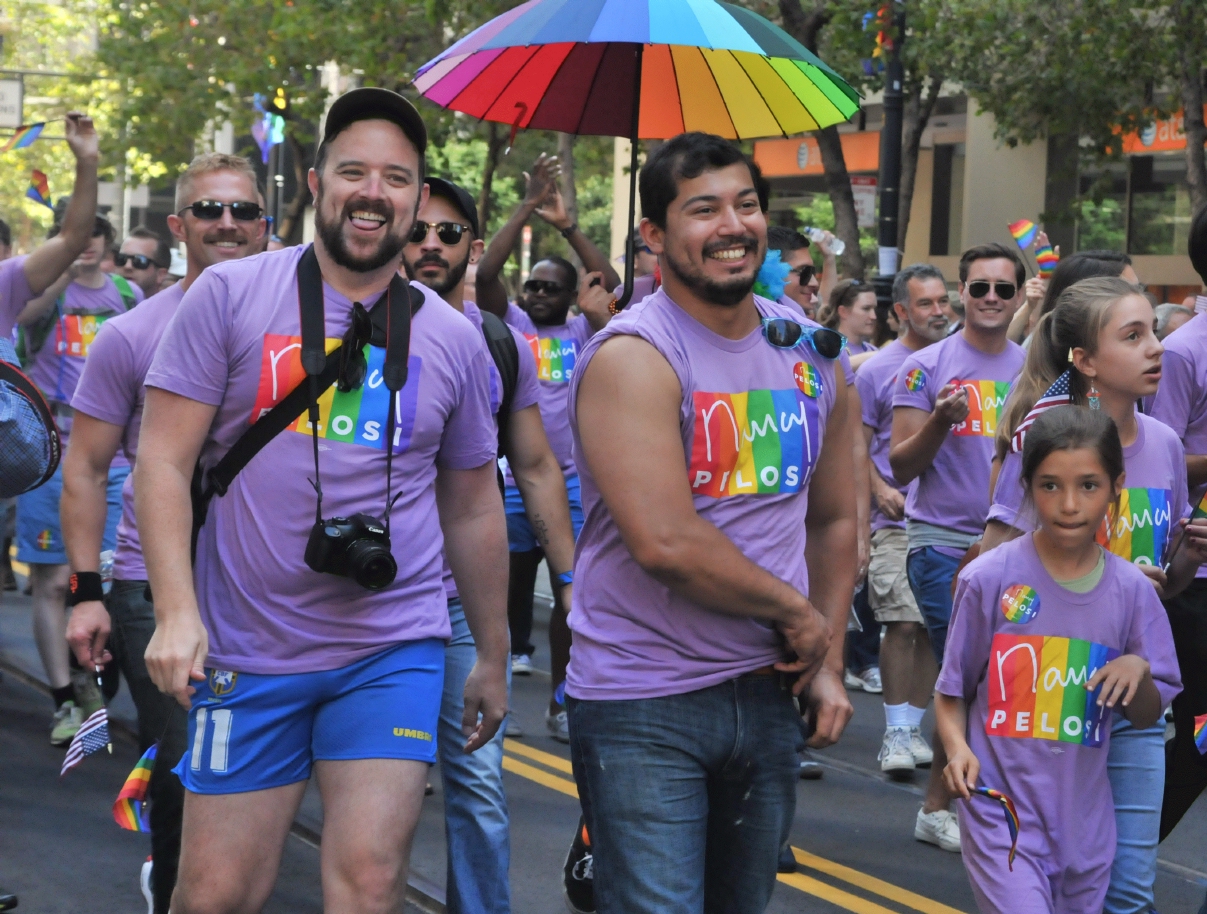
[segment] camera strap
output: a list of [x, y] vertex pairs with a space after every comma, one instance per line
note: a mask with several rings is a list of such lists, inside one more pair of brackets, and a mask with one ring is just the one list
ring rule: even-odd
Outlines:
[[[321, 271], [312, 245], [301, 257], [296, 271], [302, 341], [301, 361], [308, 377], [248, 429], [213, 468], [204, 472], [199, 463], [195, 469], [192, 484], [193, 528], [192, 549], [195, 557], [198, 534], [206, 519], [209, 504], [213, 497], [224, 495], [237, 475], [259, 451], [309, 409], [312, 430], [317, 437], [318, 399], [338, 380], [342, 344], [329, 354], [325, 353], [325, 323]], [[387, 355], [383, 378], [392, 393], [389, 423], [393, 422], [395, 393], [405, 385], [409, 353], [410, 319], [424, 303], [425, 297], [396, 273], [383, 297], [396, 307], [371, 307], [372, 345], [387, 348]], [[390, 312], [398, 310], [408, 302], [410, 314], [390, 321]], [[392, 446], [387, 449], [387, 498], [389, 493]], [[388, 429], [388, 442], [393, 443], [392, 423]]]

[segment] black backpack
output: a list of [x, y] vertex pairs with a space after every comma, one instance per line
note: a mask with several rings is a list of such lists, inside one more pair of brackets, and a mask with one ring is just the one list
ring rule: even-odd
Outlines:
[[514, 337], [508, 325], [495, 314], [481, 310], [482, 328], [488, 348], [500, 375], [503, 389], [497, 417], [498, 431], [498, 452], [501, 457], [508, 454], [507, 427], [518, 379], [519, 363], [519, 351]]

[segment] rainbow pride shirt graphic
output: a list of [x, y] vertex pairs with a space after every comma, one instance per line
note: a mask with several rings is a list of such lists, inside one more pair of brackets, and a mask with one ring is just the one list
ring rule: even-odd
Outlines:
[[[317, 435], [322, 439], [340, 441], [383, 450], [388, 415], [389, 393], [382, 378], [385, 356], [385, 349], [366, 345], [365, 350], [367, 365], [365, 382], [360, 388], [341, 393], [334, 384], [319, 399], [320, 417]], [[266, 334], [264, 339], [260, 380], [256, 398], [249, 420], [252, 425], [303, 381], [306, 376], [300, 362], [301, 336]], [[422, 358], [414, 355], [409, 357], [407, 382], [399, 393], [395, 421], [394, 453], [403, 453], [409, 448], [415, 421], [422, 364]], [[287, 430], [310, 435], [308, 414], [304, 412]], [[327, 338], [326, 347], [328, 354], [340, 345], [341, 339]]]
[[1117, 504], [1111, 507], [1097, 536], [1098, 542], [1114, 554], [1137, 564], [1161, 565], [1172, 523], [1169, 490], [1153, 488], [1124, 488], [1121, 493]]
[[537, 376], [539, 381], [558, 383], [568, 383], [571, 379], [577, 361], [578, 345], [576, 341], [571, 339], [543, 338], [533, 334], [524, 334], [532, 351], [537, 367]]
[[719, 393], [696, 391], [693, 396], [695, 420], [689, 474], [692, 493], [717, 498], [739, 495], [796, 493], [800, 491], [819, 455], [821, 443], [818, 402], [798, 388], [780, 390], [754, 390], [742, 393]]
[[86, 358], [101, 326], [112, 314], [73, 314], [63, 315], [55, 325], [55, 353], [71, 357]]
[[985, 380], [957, 380], [951, 382], [966, 389], [968, 397], [969, 413], [964, 422], [954, 428], [951, 433], [958, 436], [977, 436], [992, 437], [996, 435], [998, 424], [1003, 413], [1010, 388], [1010, 382]]
[[1109, 731], [1111, 711], [1096, 704], [1096, 692], [1087, 692], [1084, 684], [1104, 665], [1120, 655], [1120, 651], [1090, 641], [1054, 636], [1027, 636], [996, 633], [993, 638], [989, 661], [987, 734], [991, 736], [1044, 739], [1095, 747], [1101, 746], [1105, 735]]

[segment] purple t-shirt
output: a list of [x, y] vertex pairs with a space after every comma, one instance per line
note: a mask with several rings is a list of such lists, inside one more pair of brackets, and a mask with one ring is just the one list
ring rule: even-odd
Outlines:
[[990, 355], [971, 346], [960, 332], [910, 355], [899, 368], [893, 394], [893, 407], [910, 407], [932, 413], [939, 391], [949, 382], [958, 382], [968, 390], [969, 413], [964, 422], [951, 430], [931, 465], [921, 474], [907, 496], [906, 515], [911, 520], [977, 537], [983, 531], [990, 504], [989, 479], [997, 429], [1011, 384], [1023, 366], [1025, 351], [1011, 341], [1000, 354]]
[[[506, 323], [521, 333], [534, 357], [540, 389], [540, 410], [547, 437], [565, 477], [569, 478], [577, 473], [573, 458], [573, 441], [568, 419], [567, 390], [576, 370], [584, 346], [594, 332], [585, 315], [572, 316], [562, 325], [536, 325], [523, 309], [511, 302], [505, 316]], [[509, 469], [505, 475], [507, 485], [515, 485]]]
[[[634, 277], [631, 298], [626, 308], [636, 304], [655, 292], [655, 275], [653, 273]], [[621, 284], [612, 293], [619, 300], [623, 292], [623, 280]]]
[[[1099, 708], [1081, 685], [1099, 668], [1121, 653], [1137, 654], [1148, 661], [1164, 707], [1182, 688], [1168, 619], [1149, 580], [1134, 566], [1108, 553], [1102, 579], [1089, 593], [1078, 594], [1059, 586], [1041, 564], [1030, 534], [993, 549], [970, 564], [960, 575], [944, 662], [935, 690], [965, 700], [969, 706], [966, 739], [981, 765], [980, 784], [1002, 791], [1014, 800], [1020, 820], [1019, 849], [1028, 856], [1049, 862], [1054, 873], [1073, 863], [1080, 868], [1108, 866], [1115, 853], [1115, 811], [1106, 767], [1112, 712]], [[1010, 841], [1000, 804], [980, 797], [959, 803], [965, 860], [976, 854], [978, 871], [1005, 870]], [[1003, 873], [1003, 884], [986, 890], [1009, 894], [1009, 873]], [[1024, 910], [1008, 902], [1001, 910]]]
[[[1185, 458], [1182, 446], [1174, 432], [1157, 420], [1147, 415], [1137, 414], [1138, 433], [1134, 442], [1124, 449], [1126, 481], [1116, 509], [1112, 508], [1098, 541], [1120, 557], [1139, 564], [1160, 565], [1170, 542], [1170, 533], [1177, 521], [1188, 513]], [[1011, 452], [1006, 455], [999, 474], [988, 518], [1027, 533], [1036, 527], [1035, 509], [1025, 498], [1021, 478], [1021, 455]]]
[[[93, 344], [71, 404], [78, 411], [124, 429], [121, 452], [132, 465], [135, 459], [145, 397], [144, 381], [164, 331], [185, 294], [181, 283], [177, 283], [149, 298], [136, 309], [108, 320]], [[114, 563], [114, 577], [120, 580], [145, 580], [147, 576], [143, 560], [134, 513], [133, 474], [127, 476], [123, 489], [122, 515], [117, 528], [117, 545]]]
[[29, 285], [24, 272], [24, 265], [28, 256], [19, 256], [0, 261], [0, 338], [8, 339], [15, 325], [16, 319], [27, 303], [35, 297]]
[[[125, 304], [114, 282], [107, 275], [104, 285], [95, 290], [74, 282], [68, 285], [63, 296], [63, 305], [53, 328], [28, 368], [28, 376], [46, 395], [49, 400], [64, 404], [70, 404], [87, 356], [98, 333], [106, 320], [126, 311]], [[136, 303], [143, 300], [143, 292], [136, 286], [131, 286]]]
[[[914, 351], [899, 340], [894, 340], [863, 364], [856, 375], [855, 382], [861, 400], [862, 422], [874, 432], [868, 454], [877, 471], [884, 480], [905, 495], [908, 487], [897, 486], [893, 479], [889, 458], [892, 423], [894, 387], [898, 369]], [[891, 521], [881, 513], [873, 499], [871, 511], [871, 532], [889, 527], [904, 529], [904, 521]]]
[[[304, 550], [315, 516], [312, 442], [306, 413], [273, 440], [237, 475], [225, 497], [214, 497], [199, 538], [195, 568], [197, 598], [210, 643], [209, 665], [240, 672], [287, 674], [339, 668], [403, 642], [450, 636], [447, 604], [441, 579], [443, 541], [435, 499], [436, 468], [472, 469], [494, 461], [497, 441], [489, 406], [489, 355], [481, 333], [427, 287], [412, 283], [427, 299], [413, 319], [407, 383], [397, 396], [393, 472], [392, 551], [399, 568], [394, 584], [379, 592], [368, 591], [349, 578], [314, 572], [304, 563]], [[209, 267], [188, 290], [163, 337], [145, 383], [218, 408], [200, 456], [204, 468], [212, 467], [253, 423], [302, 382], [296, 267], [305, 247], [298, 246]], [[390, 398], [381, 378], [385, 350], [367, 346], [367, 379], [361, 388], [340, 394], [332, 387], [320, 400], [320, 460], [324, 517], [384, 514], [386, 477], [384, 441]], [[327, 347], [334, 349], [348, 326], [352, 302], [324, 284]]]
[[[767, 345], [760, 327], [739, 341], [717, 336], [673, 303], [663, 289], [617, 317], [587, 345], [580, 364], [585, 365], [605, 340], [618, 335], [639, 336], [657, 349], [675, 371], [682, 389], [680, 424], [685, 468], [697, 513], [724, 533], [751, 560], [807, 595], [809, 582], [804, 558], [809, 481], [821, 452], [825, 428], [835, 402], [835, 366], [807, 347], [779, 350]], [[706, 688], [784, 658], [782, 639], [771, 625], [755, 619], [720, 614], [697, 605], [648, 575], [629, 552], [584, 462], [580, 474], [585, 521], [576, 548], [573, 604], [569, 620], [574, 637], [566, 692], [582, 700], [638, 699], [678, 694]], [[763, 316], [790, 316], [787, 308], [756, 296], [755, 302]], [[582, 447], [573, 398], [569, 412], [577, 449]], [[571, 398], [576, 397], [579, 371], [571, 385]]]
[[[513, 327], [509, 327], [517, 345], [519, 361], [516, 384], [510, 409], [512, 414], [537, 404], [541, 395], [536, 376], [536, 363], [523, 335]], [[491, 391], [490, 402], [490, 413], [497, 418], [503, 390], [502, 381], [492, 357], [489, 367]], [[463, 312], [478, 331], [482, 332], [482, 318], [480, 309], [473, 302], [463, 301]], [[446, 559], [443, 569], [443, 582], [447, 599], [452, 600], [460, 596]]]

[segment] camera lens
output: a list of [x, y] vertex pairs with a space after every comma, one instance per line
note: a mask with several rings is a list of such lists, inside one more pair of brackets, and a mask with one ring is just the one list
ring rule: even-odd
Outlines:
[[346, 556], [349, 574], [359, 584], [369, 590], [381, 590], [393, 583], [397, 573], [397, 565], [388, 547], [372, 539], [358, 538], [347, 546]]

